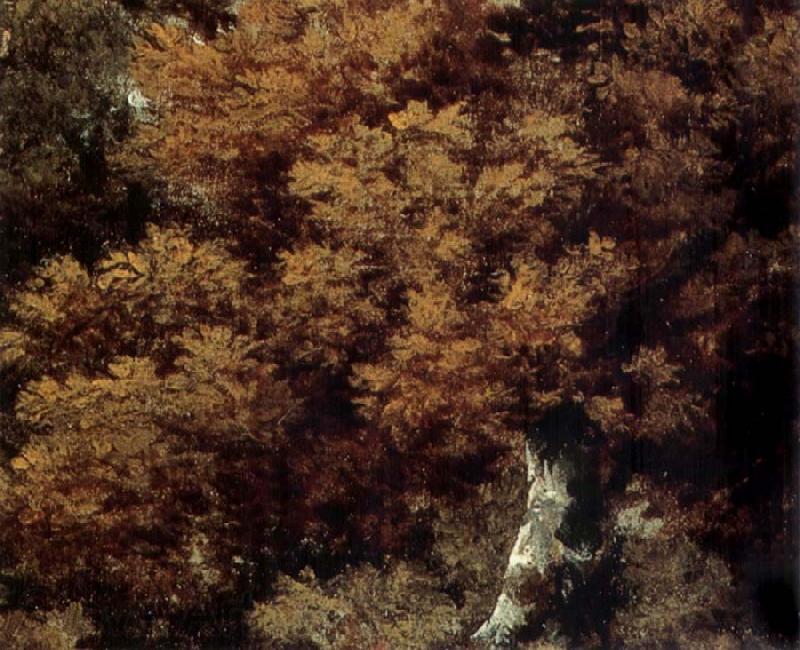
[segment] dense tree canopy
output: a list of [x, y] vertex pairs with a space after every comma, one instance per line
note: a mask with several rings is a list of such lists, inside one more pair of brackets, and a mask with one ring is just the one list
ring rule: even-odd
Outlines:
[[[794, 295], [797, 197], [798, 17], [791, 2], [663, 1], [248, 0], [244, 3], [44, 1], [7, 3], [0, 17], [0, 131], [0, 233], [4, 236], [0, 419], [0, 640], [13, 647], [212, 647], [430, 648], [518, 642], [532, 648], [671, 645], [714, 648], [797, 640], [795, 613], [759, 616], [752, 595], [786, 588], [785, 568], [797, 560], [792, 522], [797, 510]], [[533, 575], [502, 571], [521, 520], [537, 522], [550, 547]], [[529, 517], [542, 484], [563, 501], [558, 518]], [[525, 616], [498, 628], [497, 595], [510, 599]], [[470, 640], [485, 620], [492, 635]], [[769, 576], [749, 567], [772, 561]]]

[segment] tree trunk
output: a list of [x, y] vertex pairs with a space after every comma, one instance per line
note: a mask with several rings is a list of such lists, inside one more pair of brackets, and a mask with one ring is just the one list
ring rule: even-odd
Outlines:
[[527, 510], [510, 555], [504, 575], [503, 588], [491, 615], [474, 635], [473, 639], [488, 642], [491, 646], [504, 647], [511, 645], [517, 633], [537, 610], [544, 606], [555, 588], [554, 571], [566, 560], [582, 560], [582, 556], [567, 547], [555, 536], [572, 501], [567, 489], [568, 477], [567, 463], [560, 457], [554, 460], [547, 460], [542, 457], [541, 450], [534, 448], [529, 441], [526, 446], [527, 477], [528, 483]]

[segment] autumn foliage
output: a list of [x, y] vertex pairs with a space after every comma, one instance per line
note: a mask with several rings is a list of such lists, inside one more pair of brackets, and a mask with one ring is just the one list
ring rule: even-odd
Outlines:
[[[16, 618], [34, 640], [45, 634], [36, 607], [58, 622], [54, 648], [80, 643], [194, 647], [427, 647], [420, 634], [451, 647], [466, 647], [483, 599], [494, 597], [467, 549], [519, 524], [491, 516], [527, 437], [551, 451], [575, 444], [590, 461], [592, 505], [570, 516], [603, 533], [593, 537], [578, 525], [561, 533], [590, 539], [601, 566], [651, 551], [651, 541], [618, 545], [609, 531], [633, 480], [670, 502], [671, 543], [699, 566], [710, 543], [719, 552], [706, 562], [721, 576], [738, 549], [790, 549], [795, 404], [787, 391], [784, 405], [754, 385], [772, 372], [790, 385], [796, 329], [791, 309], [796, 245], [797, 18], [787, 4], [717, 1], [500, 3], [445, 0], [251, 0], [233, 8], [217, 3], [113, 5], [124, 40], [95, 41], [74, 56], [102, 67], [103, 47], [122, 48], [98, 88], [73, 87], [60, 98], [72, 116], [102, 96], [109, 111], [94, 117], [93, 147], [102, 149], [103, 177], [92, 186], [84, 139], [58, 136], [59, 124], [37, 117], [63, 167], [82, 169], [79, 185], [35, 173], [43, 145], [13, 134], [20, 107], [0, 110], [0, 148], [14, 154], [0, 169], [4, 232], [21, 233], [47, 197], [64, 207], [72, 240], [31, 229], [36, 244], [5, 285], [0, 353], [3, 376], [0, 485], [1, 580], [18, 585], [0, 619], [0, 639]], [[620, 602], [603, 624], [565, 624], [564, 634], [581, 647], [634, 642], [636, 607]], [[22, 76], [21, 21], [9, 33], [15, 56], [0, 84], [45, 93]], [[442, 532], [458, 511], [493, 522], [484, 530]], [[410, 598], [423, 598], [409, 616], [428, 616], [419, 631], [402, 626]], [[388, 621], [370, 618], [372, 593], [394, 613]], [[650, 575], [626, 568], [631, 589], [648, 590]], [[113, 102], [125, 103], [126, 127], [112, 128]], [[76, 216], [90, 194], [92, 226]], [[657, 629], [663, 643], [677, 642], [668, 625]], [[745, 401], [770, 416], [741, 415]], [[6, 181], [19, 168], [34, 176]], [[668, 589], [689, 588], [675, 576]]]

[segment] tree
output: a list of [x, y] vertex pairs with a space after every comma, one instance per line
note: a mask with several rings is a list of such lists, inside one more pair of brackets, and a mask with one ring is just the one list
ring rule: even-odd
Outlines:
[[[162, 177], [174, 186], [174, 192], [188, 200], [198, 196], [214, 205], [221, 200], [223, 211], [235, 195], [239, 202], [256, 201], [247, 211], [258, 210], [258, 165], [274, 154], [286, 155], [300, 143], [305, 132], [352, 112], [371, 120], [396, 102], [403, 84], [423, 83], [422, 74], [429, 60], [456, 43], [479, 24], [482, 13], [479, 3], [470, 3], [468, 12], [449, 2], [426, 3], [415, 0], [393, 3], [327, 0], [315, 3], [250, 2], [243, 7], [238, 18], [244, 28], [229, 31], [209, 43], [178, 26], [154, 25], [148, 37], [139, 41], [131, 74], [160, 119], [154, 124], [140, 124], [131, 151], [120, 160], [135, 167], [155, 163]], [[165, 86], [161, 82], [165, 76], [175, 82]]]
[[126, 92], [121, 80], [127, 69], [128, 33], [125, 14], [116, 4], [103, 7], [95, 3], [52, 1], [41, 3], [6, 3], [0, 11], [0, 27], [4, 36], [4, 52], [0, 60], [0, 93], [14, 101], [5, 102], [0, 117], [0, 148], [3, 153], [0, 169], [0, 229], [4, 243], [0, 267], [5, 279], [18, 280], [45, 255], [59, 250], [59, 241], [96, 255], [96, 244], [117, 231], [128, 215], [128, 198], [124, 182], [109, 173], [107, 155], [111, 143], [123, 136], [126, 124]]
[[96, 3], [49, 0], [42, 2], [6, 2], [0, 10], [0, 94], [14, 100], [5, 102], [0, 115], [0, 235], [5, 243], [0, 258], [0, 269], [4, 284], [23, 280], [43, 258], [69, 251], [87, 264], [101, 257], [104, 243], [141, 238], [145, 219], [155, 220], [152, 211], [154, 184], [148, 170], [133, 177], [113, 164], [114, 152], [129, 135], [132, 122], [147, 111], [128, 74], [133, 36], [154, 20], [177, 19], [214, 33], [218, 25], [232, 22], [228, 0], [142, 1]]
[[[88, 264], [69, 255], [52, 256], [11, 292], [0, 347], [8, 389], [0, 542], [13, 561], [5, 568], [43, 591], [34, 606], [59, 610], [58, 594], [83, 603], [105, 642], [119, 622], [102, 607], [122, 602], [135, 613], [118, 625], [131, 643], [283, 644], [427, 646], [550, 642], [587, 647], [637, 643], [648, 634], [664, 643], [727, 643], [743, 605], [726, 585], [737, 570], [736, 553], [790, 547], [793, 465], [785, 450], [796, 444], [793, 396], [756, 386], [771, 371], [789, 382], [796, 331], [792, 316], [796, 196], [786, 183], [796, 163], [792, 86], [798, 73], [790, 45], [798, 21], [780, 2], [749, 10], [732, 1], [492, 3], [336, 0], [296, 4], [251, 0], [211, 35], [195, 23], [159, 22], [135, 40], [130, 73], [136, 92], [133, 135], [115, 150], [114, 164], [128, 179], [154, 173], [164, 223]], [[430, 610], [417, 637], [402, 622], [414, 597]], [[629, 596], [663, 594], [664, 618]], [[703, 616], [704, 606], [726, 612], [718, 622]], [[650, 555], [666, 567], [663, 577], [645, 563]], [[367, 594], [392, 613], [381, 620]], [[720, 586], [694, 575], [705, 566]], [[107, 600], [88, 602], [87, 584]]]
[[[218, 243], [193, 244], [181, 230], [149, 228], [148, 237], [134, 250], [111, 253], [91, 276], [70, 257], [52, 261], [12, 298], [11, 308], [17, 319], [16, 329], [3, 331], [4, 359], [26, 380], [16, 402], [16, 417], [32, 434], [11, 461], [4, 480], [3, 516], [14, 524], [9, 543], [20, 573], [57, 593], [80, 580], [122, 588], [134, 602], [163, 614], [202, 603], [207, 594], [234, 589], [238, 547], [232, 535], [231, 504], [226, 504], [217, 487], [227, 469], [217, 457], [242, 443], [271, 450], [280, 443], [280, 419], [293, 402], [286, 385], [274, 377], [275, 366], [260, 359], [243, 265], [230, 257]], [[46, 355], [51, 359], [45, 374], [27, 362]]]

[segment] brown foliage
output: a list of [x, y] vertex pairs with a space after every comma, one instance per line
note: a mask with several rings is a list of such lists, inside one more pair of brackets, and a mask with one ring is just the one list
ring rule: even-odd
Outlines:
[[397, 101], [396, 85], [419, 82], [432, 49], [445, 47], [481, 25], [480, 3], [468, 3], [469, 10], [447, 0], [428, 3], [417, 0], [374, 2], [367, 0], [324, 0], [296, 4], [255, 0], [244, 5], [238, 18], [240, 26], [207, 43], [178, 27], [157, 25], [139, 42], [132, 74], [159, 117], [155, 124], [141, 124], [134, 145], [135, 156], [125, 155], [123, 162], [136, 165], [156, 164], [163, 178], [176, 185], [179, 192], [213, 201], [224, 199], [227, 192], [245, 189], [237, 180], [253, 171], [243, 161], [255, 161], [294, 148], [304, 133], [347, 112], [368, 117]]
[[5, 647], [23, 650], [73, 650], [80, 647], [86, 647], [82, 644], [93, 634], [94, 628], [87, 618], [80, 604], [72, 603], [63, 609], [29, 614], [18, 610], [0, 613], [0, 641]]
[[[240, 264], [210, 243], [195, 247], [180, 232], [153, 230], [138, 249], [113, 254], [90, 276], [68, 257], [47, 265], [11, 302], [19, 329], [4, 331], [5, 360], [22, 364], [45, 349], [52, 355], [49, 373], [25, 384], [16, 401], [16, 419], [35, 433], [10, 462], [2, 508], [14, 523], [14, 552], [20, 570], [55, 588], [81, 574], [125, 585], [141, 598], [192, 602], [209, 587], [222, 588], [231, 580], [216, 567], [230, 567], [231, 549], [221, 540], [225, 507], [213, 485], [224, 468], [216, 465], [215, 456], [240, 439], [273, 446], [277, 421], [292, 404], [286, 388], [273, 378], [273, 366], [259, 359], [254, 341], [245, 336], [248, 324], [239, 286], [246, 277]], [[89, 359], [79, 353], [89, 341], [104, 341]], [[212, 554], [227, 554], [227, 560], [216, 564]], [[81, 301], [66, 302], [80, 289]], [[240, 333], [230, 328], [238, 322]]]
[[[791, 316], [768, 310], [789, 303], [798, 231], [788, 216], [797, 199], [786, 180], [795, 168], [796, 17], [767, 5], [747, 17], [731, 2], [546, 3], [536, 12], [445, 0], [311, 0], [295, 3], [252, 0], [212, 40], [175, 21], [156, 24], [136, 41], [131, 76], [142, 94], [134, 139], [118, 149], [116, 163], [134, 174], [151, 168], [166, 187], [160, 212], [175, 224], [148, 227], [139, 243], [115, 248], [90, 267], [65, 254], [40, 263], [26, 283], [7, 292], [8, 313], [0, 332], [0, 362], [6, 373], [7, 460], [0, 471], [0, 541], [19, 575], [43, 590], [48, 609], [60, 593], [80, 597], [81, 585], [103, 585], [159, 619], [213, 608], [247, 586], [259, 601], [249, 625], [263, 643], [402, 644], [410, 634], [404, 616], [427, 616], [423, 633], [447, 643], [460, 630], [451, 600], [413, 560], [440, 562], [464, 584], [476, 575], [484, 592], [489, 581], [469, 556], [476, 533], [452, 524], [456, 508], [487, 496], [485, 484], [521, 452], [520, 440], [538, 430], [536, 443], [596, 447], [603, 491], [628, 480], [618, 461], [632, 449], [650, 449], [659, 462], [631, 469], [692, 498], [691, 516], [672, 518], [671, 539], [627, 537], [625, 581], [644, 594], [650, 589], [643, 553], [664, 559], [668, 622], [659, 626], [649, 605], [630, 603], [618, 616], [647, 619], [660, 643], [686, 639], [670, 627], [683, 619], [708, 631], [702, 607], [718, 598], [705, 583], [678, 575], [681, 563], [728, 580], [721, 560], [705, 555], [687, 535], [748, 539], [758, 525], [758, 502], [734, 511], [732, 493], [757, 472], [747, 459], [704, 480], [669, 474], [676, 455], [735, 457], [725, 446], [754, 436], [722, 430], [714, 416], [728, 408], [724, 373], [750, 359], [790, 359], [796, 335]], [[589, 503], [589, 525], [609, 532], [627, 496], [574, 486]], [[295, 579], [305, 563], [332, 577], [348, 563], [391, 557], [385, 572], [353, 567], [331, 582]], [[574, 431], [545, 431], [542, 422], [570, 409], [581, 415]], [[644, 628], [616, 618], [607, 633], [635, 643]], [[392, 615], [387, 623], [362, 610], [371, 587]], [[721, 499], [731, 507], [702, 530], [695, 520]], [[42, 621], [20, 613], [20, 626], [37, 639]], [[480, 598], [465, 587], [468, 616], [476, 617]], [[779, 464], [783, 441], [776, 444], [758, 457]], [[402, 601], [420, 590], [427, 593], [416, 610]]]

